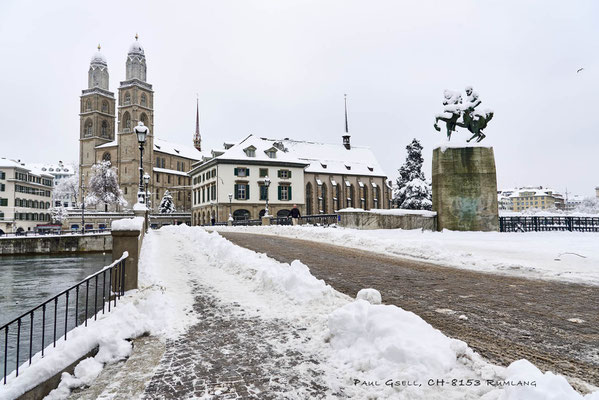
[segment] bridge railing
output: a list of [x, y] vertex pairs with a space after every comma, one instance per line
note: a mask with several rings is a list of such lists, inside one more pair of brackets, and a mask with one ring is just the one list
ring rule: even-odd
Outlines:
[[124, 294], [125, 272], [125, 259], [129, 256], [126, 251], [121, 258], [73, 286], [65, 290], [0, 327], [0, 366], [3, 376], [3, 384], [7, 384], [7, 377], [14, 371], [17, 378], [22, 361], [31, 365], [34, 355], [41, 350], [42, 358], [46, 350], [46, 345], [55, 347], [58, 340], [67, 340], [69, 331], [83, 324], [87, 326], [90, 319], [96, 320], [99, 313], [111, 312], [111, 307], [116, 307], [117, 301]]
[[500, 231], [504, 232], [555, 231], [570, 231], [593, 232], [599, 232], [599, 217], [585, 217], [563, 216], [512, 216], [508, 217], [499, 217]]

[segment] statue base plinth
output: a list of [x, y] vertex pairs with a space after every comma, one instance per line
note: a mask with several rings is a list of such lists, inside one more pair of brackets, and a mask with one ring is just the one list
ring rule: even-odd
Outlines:
[[469, 146], [467, 147], [457, 147], [437, 148], [433, 150], [432, 179], [432, 193], [433, 211], [437, 211], [437, 230], [447, 229], [461, 231], [499, 231], [499, 225], [496, 170], [493, 147], [483, 147]]

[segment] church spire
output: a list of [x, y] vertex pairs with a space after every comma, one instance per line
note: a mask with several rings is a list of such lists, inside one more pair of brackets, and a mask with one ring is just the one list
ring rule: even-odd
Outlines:
[[197, 98], [196, 101], [196, 128], [193, 140], [194, 146], [198, 151], [201, 151], [201, 137], [199, 127], [199, 98]]
[[348, 123], [347, 102], [347, 94], [344, 94], [345, 117], [345, 135], [342, 136], [343, 140], [343, 144], [348, 150], [351, 149], [350, 141], [350, 137], [348, 127]]

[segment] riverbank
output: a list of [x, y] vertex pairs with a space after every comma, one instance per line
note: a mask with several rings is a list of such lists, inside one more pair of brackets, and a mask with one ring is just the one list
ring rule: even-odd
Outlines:
[[29, 237], [25, 236], [21, 237], [6, 237], [0, 238], [0, 256], [11, 255], [28, 255], [51, 254], [63, 254], [84, 253], [93, 252], [97, 253], [112, 252], [112, 237], [110, 232], [80, 235], [54, 235]]

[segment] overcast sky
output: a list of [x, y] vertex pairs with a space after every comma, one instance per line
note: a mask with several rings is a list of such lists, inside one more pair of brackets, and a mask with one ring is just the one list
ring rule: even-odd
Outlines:
[[[597, 113], [599, 88], [599, 1], [346, 1], [228, 1], [158, 2], [0, 1], [0, 157], [18, 158], [28, 162], [74, 161], [78, 160], [79, 96], [87, 84], [88, 64], [99, 42], [108, 61], [111, 91], [115, 91], [125, 76], [126, 53], [137, 32], [145, 49], [148, 66], [148, 82], [155, 86], [155, 134], [162, 139], [190, 145], [195, 127], [195, 98], [199, 94], [203, 148], [219, 148], [224, 140], [240, 139], [249, 134], [339, 143], [344, 130], [343, 94], [348, 93], [350, 131], [353, 145], [370, 145], [389, 177], [394, 179], [405, 158], [405, 146], [415, 137], [424, 145], [425, 173], [430, 178], [432, 150], [444, 135], [433, 130], [434, 115], [442, 110], [443, 89], [461, 90], [471, 84], [483, 100], [483, 108], [492, 108], [496, 114], [486, 130], [485, 144], [494, 145], [499, 188], [537, 184], [588, 196], [599, 183], [599, 138]], [[466, 138], [464, 130], [456, 135]]]

